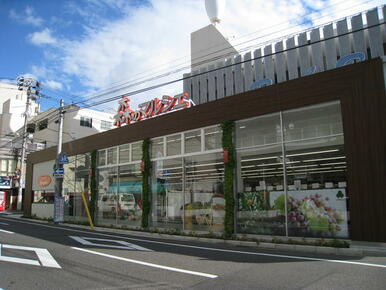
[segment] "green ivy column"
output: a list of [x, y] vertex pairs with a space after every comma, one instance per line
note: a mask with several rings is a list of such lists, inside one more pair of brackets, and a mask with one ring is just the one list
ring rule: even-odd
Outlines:
[[224, 152], [228, 151], [228, 159], [226, 163], [224, 159], [224, 183], [225, 205], [225, 211], [224, 238], [231, 238], [234, 232], [234, 209], [235, 203], [233, 186], [234, 184], [234, 178], [235, 160], [234, 156], [235, 152], [233, 140], [234, 121], [224, 121], [221, 126], [223, 132], [222, 139], [222, 145]]
[[142, 146], [142, 162], [141, 166], [142, 176], [142, 220], [141, 222], [142, 228], [148, 228], [149, 224], [149, 219], [151, 204], [151, 200], [150, 202], [151, 195], [150, 180], [151, 172], [150, 149], [150, 139], [144, 139]]
[[91, 217], [94, 223], [95, 218], [97, 203], [97, 190], [98, 192], [97, 185], [97, 179], [96, 175], [97, 165], [97, 150], [93, 150], [91, 153], [91, 172], [90, 191], [91, 193], [90, 210]]

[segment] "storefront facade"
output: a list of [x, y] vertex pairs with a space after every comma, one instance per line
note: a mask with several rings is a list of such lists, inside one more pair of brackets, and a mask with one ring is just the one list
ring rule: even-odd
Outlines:
[[[150, 153], [151, 170], [149, 182], [151, 188], [149, 221], [151, 227], [184, 231], [223, 233], [226, 216], [225, 166], [228, 162], [228, 148], [222, 146], [222, 123], [234, 120], [233, 139], [234, 152], [233, 197], [234, 234], [243, 234], [296, 237], [335, 238], [386, 242], [386, 213], [384, 209], [386, 205], [386, 149], [386, 101], [382, 60], [375, 59], [243, 93], [183, 110], [142, 121], [64, 144], [63, 149], [73, 159], [64, 171], [73, 173], [65, 176], [63, 193], [67, 198], [66, 219], [86, 220], [79, 193], [91, 190], [95, 180], [97, 192], [94, 216], [97, 224], [129, 227], [139, 227], [143, 216], [142, 167], [143, 152], [142, 141], [149, 138], [151, 142]], [[40, 193], [33, 184], [36, 169], [41, 163], [55, 159], [55, 148], [29, 154], [28, 158], [25, 213], [31, 215], [31, 204]]]

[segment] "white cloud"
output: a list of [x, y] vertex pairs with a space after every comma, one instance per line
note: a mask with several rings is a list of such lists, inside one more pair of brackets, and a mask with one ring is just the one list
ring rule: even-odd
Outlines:
[[[188, 66], [190, 62], [190, 33], [209, 24], [205, 9], [204, 1], [184, 0], [150, 0], [151, 5], [136, 7], [129, 7], [119, 2], [112, 2], [108, 0], [93, 0], [88, 2], [97, 7], [101, 7], [118, 3], [121, 10], [126, 12], [123, 18], [111, 21], [101, 18], [98, 27], [93, 20], [80, 40], [67, 40], [61, 38], [60, 46], [55, 46], [58, 65], [57, 69], [66, 75], [77, 78], [92, 91], [102, 89], [127, 80], [132, 80], [144, 75], [164, 71], [169, 71], [178, 67]], [[252, 0], [229, 1], [222, 19], [221, 28], [229, 36], [235, 36], [234, 42], [239, 49], [253, 45], [304, 29], [306, 25], [302, 23], [305, 18], [312, 23], [322, 23], [366, 9], [358, 0], [347, 1], [335, 0], [324, 1], [318, 0], [307, 0], [303, 1], [291, 0], [258, 1]], [[56, 40], [48, 29], [44, 29], [40, 34], [36, 33], [29, 39], [36, 44], [55, 44]], [[176, 94], [178, 89], [182, 90], [181, 83], [178, 87], [171, 85], [158, 90], [138, 95], [139, 99], [159, 97], [164, 93]], [[77, 12], [93, 19], [98, 19], [95, 10], [78, 9]], [[130, 88], [129, 91], [160, 83], [162, 79], [155, 82], [148, 82], [134, 88]], [[180, 78], [183, 74], [180, 72], [168, 78]], [[312, 9], [326, 9], [321, 12], [312, 13]], [[108, 96], [113, 96], [120, 93], [115, 91]]]
[[49, 88], [53, 90], [62, 90], [63, 88], [63, 84], [59, 82], [52, 80], [46, 80], [45, 82], [44, 80], [44, 85], [45, 85]]
[[43, 24], [44, 20], [41, 18], [35, 15], [35, 12], [33, 8], [29, 6], [27, 6], [23, 12], [19, 13], [18, 13], [14, 10], [10, 10], [9, 15], [10, 18], [15, 20], [21, 23], [28, 24], [35, 26], [39, 26]]
[[46, 28], [41, 31], [32, 33], [28, 35], [28, 39], [31, 43], [35, 45], [54, 44], [56, 43], [56, 41], [55, 37], [52, 36], [52, 33], [50, 29]]

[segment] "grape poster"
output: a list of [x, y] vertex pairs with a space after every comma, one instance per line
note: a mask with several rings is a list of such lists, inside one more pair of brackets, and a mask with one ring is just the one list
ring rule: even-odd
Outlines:
[[[308, 236], [319, 236], [327, 238], [331, 238], [335, 237], [344, 238], [348, 238], [348, 221], [346, 197], [345, 189], [326, 189], [304, 190], [288, 191], [288, 230], [294, 232]], [[270, 191], [270, 203], [274, 208], [278, 210], [284, 215], [285, 203], [284, 191]]]

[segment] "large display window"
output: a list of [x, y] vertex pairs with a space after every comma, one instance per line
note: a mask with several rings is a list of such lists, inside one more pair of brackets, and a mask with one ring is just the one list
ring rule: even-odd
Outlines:
[[238, 175], [237, 184], [238, 200], [237, 231], [242, 233], [297, 236], [307, 237], [344, 238], [349, 237], [348, 224], [348, 196], [346, 188], [346, 166], [341, 115], [339, 102], [332, 102], [273, 114], [236, 122], [236, 134]]
[[[223, 176], [224, 172], [222, 155], [221, 140], [222, 132], [218, 125], [158, 138], [152, 138], [152, 225], [156, 227], [171, 228], [179, 230], [185, 230], [222, 232], [225, 214], [225, 201], [223, 193]], [[163, 157], [161, 152], [165, 151], [167, 157]]]
[[[98, 193], [97, 220], [98, 224], [117, 225], [140, 226], [142, 213], [142, 177], [140, 169], [140, 161], [142, 154], [142, 142], [135, 142], [137, 143], [125, 144], [120, 146], [101, 150], [98, 153], [98, 164], [103, 164], [98, 169]], [[103, 163], [105, 158], [107, 162]], [[109, 164], [115, 164], [113, 167]]]
[[183, 184], [183, 171], [182, 158], [174, 158], [170, 159], [152, 161], [152, 192], [153, 196], [152, 198], [153, 202], [152, 219], [153, 226], [166, 228], [183, 229], [183, 211], [184, 207]]
[[285, 209], [280, 205], [281, 199], [271, 201], [271, 192], [275, 190], [284, 190], [283, 175], [282, 144], [280, 125], [280, 114], [276, 113], [247, 120], [236, 122], [236, 129], [237, 163], [238, 178], [237, 187], [237, 199], [238, 203], [237, 214], [237, 232], [242, 233], [273, 235], [286, 235], [286, 226]]

